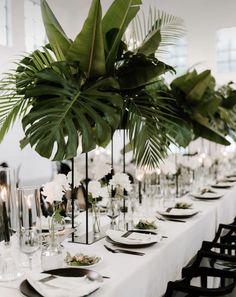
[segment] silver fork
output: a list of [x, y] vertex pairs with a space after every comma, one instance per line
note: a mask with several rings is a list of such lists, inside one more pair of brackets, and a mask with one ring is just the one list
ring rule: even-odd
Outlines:
[[105, 245], [103, 246], [109, 251], [113, 253], [125, 253], [135, 255], [141, 256], [145, 255], [145, 253], [132, 251], [123, 249], [113, 249]]

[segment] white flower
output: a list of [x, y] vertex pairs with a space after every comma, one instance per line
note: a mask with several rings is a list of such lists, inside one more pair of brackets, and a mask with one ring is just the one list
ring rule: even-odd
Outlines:
[[54, 181], [58, 183], [59, 185], [60, 183], [62, 187], [65, 191], [70, 190], [70, 186], [67, 176], [64, 174], [59, 174], [55, 176]]
[[212, 163], [212, 159], [208, 156], [205, 156], [204, 160], [203, 158], [203, 164], [205, 168], [210, 168], [211, 167], [213, 162]]
[[109, 194], [108, 187], [106, 186], [102, 187], [101, 186], [100, 192], [100, 196], [105, 199], [109, 198]]
[[[79, 187], [79, 186], [81, 182], [81, 181], [85, 179], [85, 175], [81, 173], [83, 172], [81, 171], [76, 170], [74, 173], [74, 185], [75, 187]], [[71, 171], [67, 174], [67, 178], [71, 185], [72, 181], [72, 171]]]
[[91, 175], [94, 180], [99, 180], [105, 176], [109, 173], [111, 172], [111, 165], [109, 163], [105, 163], [101, 160], [97, 161], [96, 161], [91, 169]]
[[116, 173], [109, 182], [109, 185], [114, 187], [115, 188], [120, 187], [124, 189], [129, 192], [131, 189], [131, 183], [128, 175], [124, 173]]
[[171, 175], [176, 174], [177, 170], [176, 165], [175, 163], [168, 160], [165, 160], [163, 164], [162, 162], [159, 167], [160, 167], [161, 172], [166, 175], [168, 174]]
[[46, 183], [43, 187], [42, 195], [46, 196], [46, 201], [52, 204], [55, 201], [62, 201], [62, 197], [64, 193], [62, 186], [63, 185], [61, 185], [54, 181], [52, 181], [47, 183]]
[[100, 196], [101, 190], [101, 186], [100, 182], [96, 181], [90, 181], [88, 184], [88, 193], [92, 195], [93, 198], [98, 198]]
[[179, 164], [180, 164], [184, 167], [188, 168], [192, 170], [195, 170], [199, 168], [200, 167], [201, 167], [203, 160], [203, 158], [198, 156], [184, 156], [180, 159], [179, 160]]
[[135, 172], [135, 175], [138, 181], [142, 181], [143, 178], [145, 174], [145, 171], [141, 168], [137, 168]]

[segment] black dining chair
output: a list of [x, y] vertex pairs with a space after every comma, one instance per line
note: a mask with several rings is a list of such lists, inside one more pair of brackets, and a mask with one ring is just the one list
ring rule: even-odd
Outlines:
[[227, 242], [236, 244], [236, 225], [234, 221], [232, 224], [220, 224], [217, 231], [215, 236], [213, 240], [213, 242], [216, 242], [227, 243]]
[[[216, 297], [220, 296], [235, 297], [236, 295], [235, 288], [236, 280], [236, 276], [235, 272], [226, 270], [217, 269], [210, 267], [206, 267], [204, 263], [203, 267], [201, 261], [205, 262], [208, 255], [201, 251], [199, 251], [197, 255], [196, 260], [193, 265], [189, 267], [185, 267], [183, 273], [183, 279], [169, 282], [164, 297], [195, 297], [212, 296]], [[211, 258], [211, 255], [208, 256]]]

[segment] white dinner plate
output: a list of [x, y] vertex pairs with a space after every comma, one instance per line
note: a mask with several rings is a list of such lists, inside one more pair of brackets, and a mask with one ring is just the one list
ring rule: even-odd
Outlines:
[[169, 211], [163, 210], [158, 210], [158, 213], [162, 215], [163, 216], [171, 218], [187, 218], [193, 216], [199, 212], [195, 209], [185, 209], [177, 208], [173, 208]]
[[222, 197], [224, 195], [221, 193], [217, 193], [207, 192], [203, 193], [205, 194], [197, 193], [189, 193], [194, 197], [200, 199], [218, 199]]
[[212, 186], [210, 187], [219, 188], [228, 188], [232, 186], [232, 182], [219, 182], [215, 184], [210, 185]]
[[236, 182], [236, 177], [227, 177], [223, 179], [225, 183], [226, 182], [232, 182], [230, 183], [235, 182]]
[[[147, 246], [156, 243], [160, 241], [160, 237], [159, 235], [149, 234], [140, 232], [124, 231], [126, 232], [121, 231], [109, 230], [106, 233], [106, 235], [115, 243], [121, 244], [125, 246], [126, 245], [130, 247]], [[129, 234], [127, 233], [131, 233], [126, 237], [123, 236], [127, 234]]]

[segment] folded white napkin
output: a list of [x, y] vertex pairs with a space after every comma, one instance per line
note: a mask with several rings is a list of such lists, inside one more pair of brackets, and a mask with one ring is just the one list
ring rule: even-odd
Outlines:
[[165, 211], [165, 213], [173, 215], [190, 215], [196, 212], [196, 210], [192, 209], [182, 209], [174, 208], [172, 209], [168, 212]]
[[34, 289], [43, 296], [46, 297], [80, 297], [85, 296], [91, 293], [100, 287], [101, 283], [94, 281], [90, 281], [83, 277], [61, 277], [59, 276], [55, 278], [44, 283], [39, 281], [51, 275], [45, 274], [40, 274], [32, 273], [27, 276], [27, 280]]
[[143, 233], [137, 233], [133, 232], [127, 237], [122, 237], [122, 236], [125, 232], [120, 231], [108, 230], [106, 233], [113, 241], [125, 244], [133, 245], [140, 244], [150, 243], [154, 242], [158, 242], [158, 236], [156, 235], [147, 234]]

